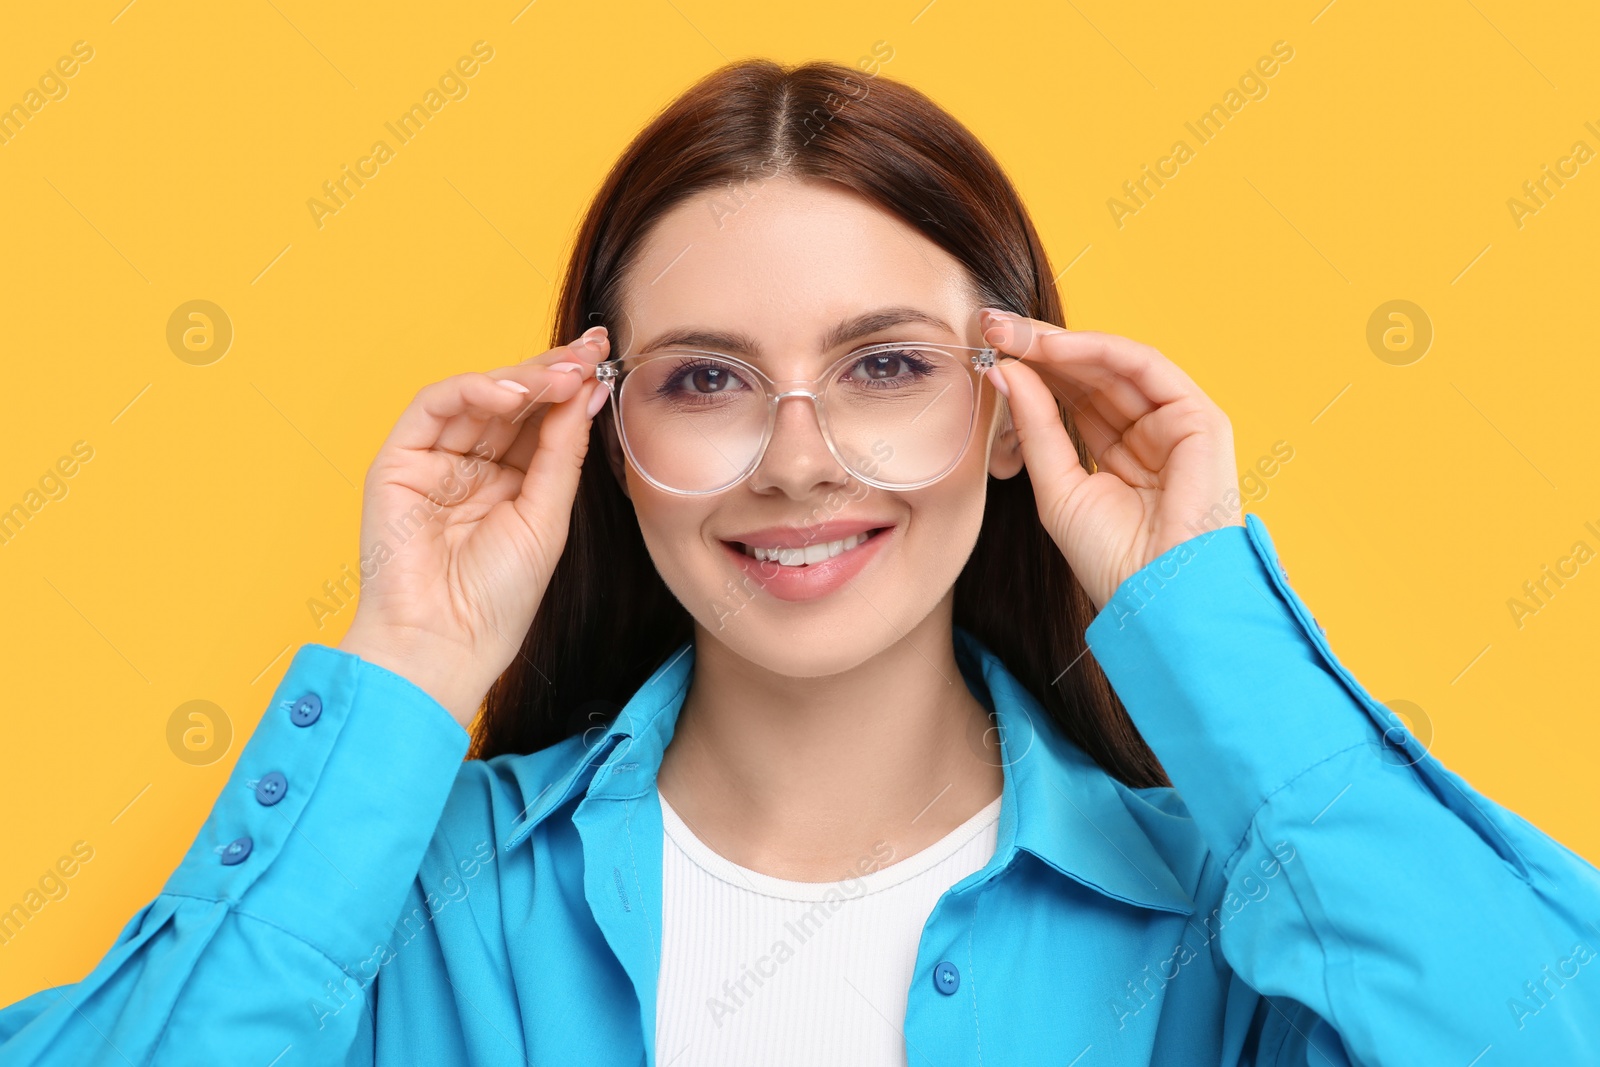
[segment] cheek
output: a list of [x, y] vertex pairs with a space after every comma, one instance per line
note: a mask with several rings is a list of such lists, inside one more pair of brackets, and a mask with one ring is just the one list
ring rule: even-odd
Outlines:
[[928, 489], [907, 495], [911, 510], [908, 546], [916, 557], [916, 568], [930, 576], [938, 575], [941, 582], [953, 583], [974, 547], [982, 525], [987, 493], [987, 470], [984, 442], [976, 436], [960, 463], [945, 479]]
[[682, 599], [687, 591], [684, 586], [700, 578], [715, 561], [710, 554], [717, 546], [707, 544], [703, 531], [716, 505], [697, 498], [680, 496], [664, 492], [637, 477], [630, 467], [628, 471], [629, 492], [644, 541], [658, 572], [671, 590]]

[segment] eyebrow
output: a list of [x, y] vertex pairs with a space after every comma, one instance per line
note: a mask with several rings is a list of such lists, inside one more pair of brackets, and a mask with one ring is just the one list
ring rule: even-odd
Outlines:
[[[909, 306], [891, 306], [866, 312], [841, 321], [826, 331], [821, 340], [821, 349], [826, 352], [864, 336], [898, 325], [917, 323], [937, 328], [948, 334], [956, 333], [943, 319], [924, 310]], [[751, 335], [736, 331], [711, 330], [690, 327], [669, 329], [638, 350], [642, 354], [665, 348], [685, 347], [704, 348], [752, 359], [761, 356], [761, 345]]]

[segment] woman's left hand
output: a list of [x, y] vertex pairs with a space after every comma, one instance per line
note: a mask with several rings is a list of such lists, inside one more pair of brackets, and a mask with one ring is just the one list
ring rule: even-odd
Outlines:
[[[1243, 523], [1230, 422], [1220, 408], [1181, 369], [1154, 348], [1114, 334], [1073, 330], [1015, 315], [997, 315], [986, 309], [982, 314], [985, 340], [1003, 353], [1020, 357], [988, 373], [1004, 375], [1014, 422], [1042, 521], [1098, 610], [1105, 606], [1122, 582], [1169, 549], [1204, 532]], [[1058, 397], [1075, 422], [1098, 468], [1092, 475], [1084, 469], [1059, 413]]]

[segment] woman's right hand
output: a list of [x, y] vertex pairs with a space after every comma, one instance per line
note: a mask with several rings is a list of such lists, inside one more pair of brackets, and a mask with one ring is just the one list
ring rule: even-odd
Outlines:
[[593, 414], [604, 402], [608, 388], [594, 379], [593, 368], [608, 352], [604, 327], [595, 327], [575, 341], [509, 367], [459, 374], [423, 388], [402, 414], [366, 473], [361, 524], [361, 585], [358, 609], [339, 647], [409, 679], [440, 702], [463, 727], [469, 726], [490, 686], [517, 655], [564, 548]]

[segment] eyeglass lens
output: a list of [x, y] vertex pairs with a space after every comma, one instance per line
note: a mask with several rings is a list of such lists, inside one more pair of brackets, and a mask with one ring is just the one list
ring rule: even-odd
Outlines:
[[[883, 485], [919, 485], [946, 473], [961, 455], [972, 427], [974, 394], [972, 376], [959, 357], [943, 350], [909, 346], [873, 353], [844, 364], [822, 388], [820, 418], [840, 458], [855, 476]], [[769, 403], [766, 383], [737, 364], [706, 354], [659, 355], [645, 360], [623, 378], [618, 396], [622, 427], [635, 463], [654, 481], [684, 492], [712, 492], [736, 482], [753, 467], [766, 433]]]

